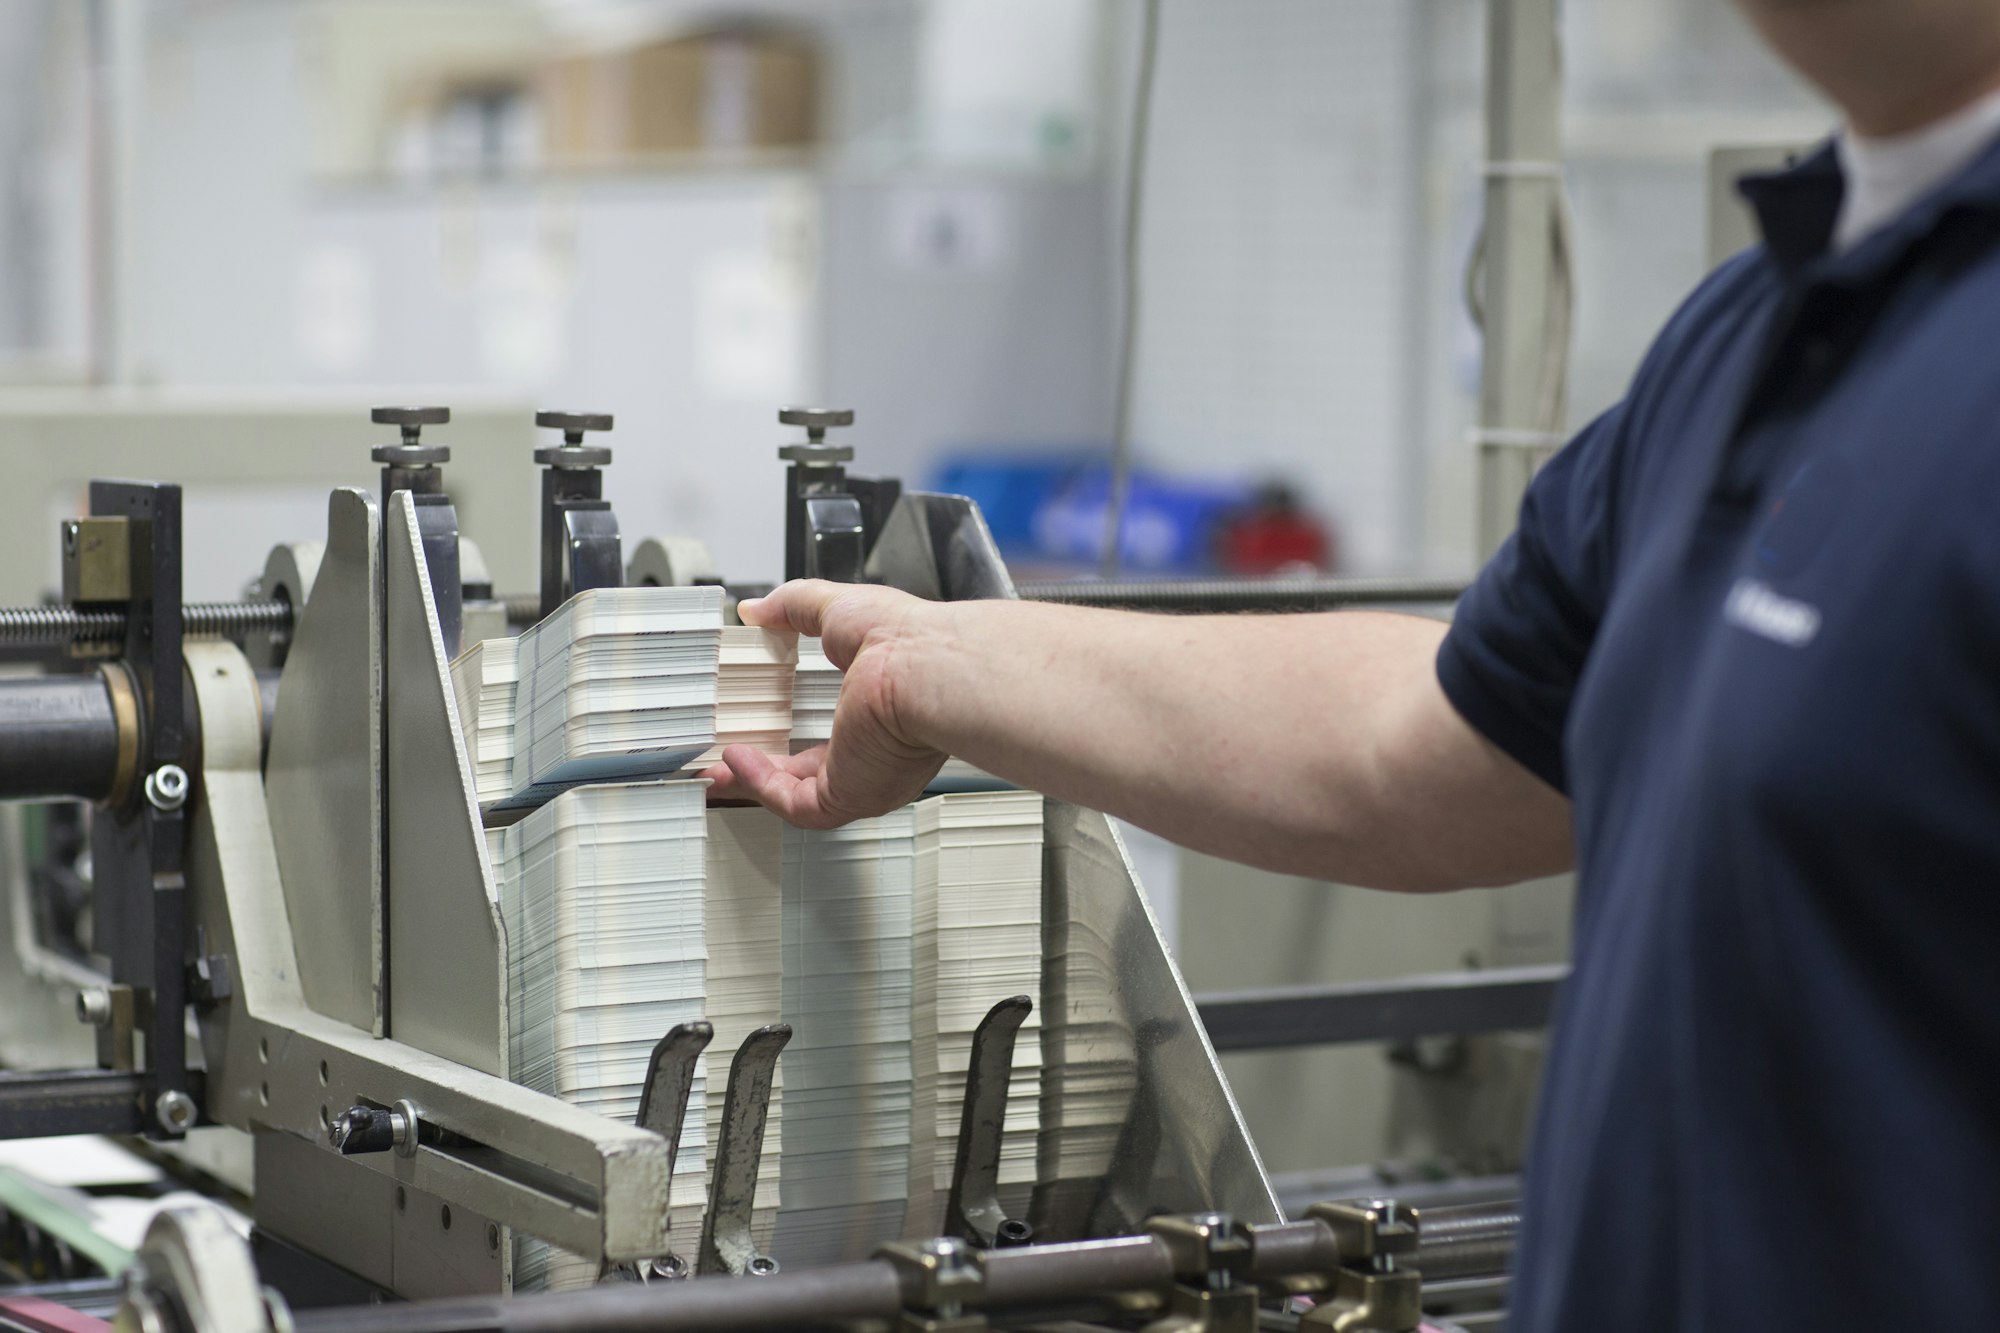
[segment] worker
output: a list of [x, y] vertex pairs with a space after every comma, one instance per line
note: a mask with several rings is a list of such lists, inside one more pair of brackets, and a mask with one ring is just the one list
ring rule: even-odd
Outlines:
[[1754, 25], [1845, 112], [1841, 133], [1792, 169], [1743, 181], [1763, 242], [1710, 275], [1664, 329], [1621, 402], [1583, 430], [1530, 484], [1515, 532], [1463, 598], [1451, 625], [1388, 613], [1186, 619], [1005, 602], [934, 604], [881, 588], [796, 582], [742, 608], [745, 621], [817, 634], [847, 673], [829, 746], [784, 760], [732, 746], [717, 777], [808, 828], [874, 815], [915, 799], [949, 753], [1024, 786], [1103, 810], [1196, 849], [1286, 873], [1399, 890], [1445, 890], [1578, 870], [1573, 970], [1560, 995], [1527, 1171], [1509, 1329], [1522, 1333], [2000, 1327], [2000, 511], [2000, 0], [1741, 0]]

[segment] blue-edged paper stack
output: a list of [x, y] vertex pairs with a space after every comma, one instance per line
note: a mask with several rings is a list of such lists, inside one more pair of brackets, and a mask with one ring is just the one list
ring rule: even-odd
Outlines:
[[714, 743], [723, 591], [714, 587], [647, 587], [591, 590], [579, 594], [518, 638], [512, 791], [500, 808], [536, 806], [561, 791], [580, 784], [664, 777], [680, 771]]

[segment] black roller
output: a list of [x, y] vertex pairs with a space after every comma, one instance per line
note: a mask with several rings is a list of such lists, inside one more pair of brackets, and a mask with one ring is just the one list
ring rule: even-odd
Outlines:
[[118, 735], [109, 689], [98, 674], [0, 677], [0, 800], [72, 798], [99, 799], [108, 794], [117, 769]]

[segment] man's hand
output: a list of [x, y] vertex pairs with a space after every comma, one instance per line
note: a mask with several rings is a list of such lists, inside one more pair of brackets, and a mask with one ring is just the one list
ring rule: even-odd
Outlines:
[[765, 598], [745, 601], [737, 608], [744, 623], [819, 637], [830, 660], [845, 672], [829, 744], [779, 760], [743, 744], [726, 747], [722, 763], [707, 771], [716, 797], [748, 795], [797, 826], [824, 829], [895, 810], [919, 798], [947, 756], [917, 739], [898, 713], [899, 671], [909, 640], [940, 618], [943, 608], [889, 588], [810, 580], [787, 583]]

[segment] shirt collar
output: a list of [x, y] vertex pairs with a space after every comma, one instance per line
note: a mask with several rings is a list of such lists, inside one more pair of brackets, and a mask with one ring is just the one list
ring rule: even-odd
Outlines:
[[1767, 251], [1788, 277], [1821, 260], [1828, 275], [1860, 279], [1882, 272], [1932, 230], [1945, 215], [1960, 210], [2000, 215], [2000, 140], [1987, 146], [1970, 164], [1845, 254], [1830, 257], [1828, 252], [1846, 186], [1832, 140], [1787, 170], [1745, 176], [1737, 186], [1756, 214]]

